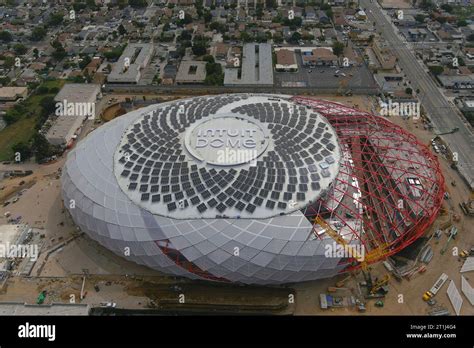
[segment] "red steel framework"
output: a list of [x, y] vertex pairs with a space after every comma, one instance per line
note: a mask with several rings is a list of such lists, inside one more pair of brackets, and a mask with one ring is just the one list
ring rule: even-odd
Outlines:
[[[349, 243], [354, 239], [358, 239], [365, 249], [366, 256], [372, 252], [372, 257], [365, 262], [370, 263], [382, 260], [400, 251], [422, 236], [435, 220], [442, 204], [444, 192], [444, 179], [437, 159], [426, 146], [419, 142], [416, 137], [398, 126], [381, 117], [333, 102], [298, 96], [291, 98], [297, 103], [308, 106], [326, 118], [336, 131], [341, 149], [350, 160], [341, 162], [339, 174], [327, 194], [305, 209], [304, 213], [310, 219], [327, 219], [340, 221], [350, 233], [341, 236]], [[352, 259], [344, 259], [348, 264], [347, 270], [358, 268], [363, 264]], [[409, 178], [417, 180], [416, 197], [410, 189]], [[358, 222], [360, 227], [356, 228], [348, 221]]]

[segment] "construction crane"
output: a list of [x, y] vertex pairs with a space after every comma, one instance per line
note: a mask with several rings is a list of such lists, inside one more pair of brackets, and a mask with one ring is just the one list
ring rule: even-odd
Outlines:
[[451, 240], [457, 235], [458, 229], [454, 226], [453, 226], [450, 231], [450, 233], [445, 245], [440, 252], [442, 256], [445, 253]]
[[323, 219], [319, 216], [314, 217], [314, 223], [319, 225], [324, 229], [327, 234], [339, 244], [343, 246], [347, 246], [348, 244], [346, 240], [338, 233]]
[[390, 277], [387, 273], [383, 278], [375, 282], [369, 290], [369, 293], [372, 295], [376, 294], [379, 290], [389, 282], [390, 278]]
[[[362, 270], [367, 270], [368, 264], [383, 257], [386, 253], [388, 248], [388, 243], [383, 243], [370, 251], [364, 254], [360, 255], [354, 247], [350, 249], [352, 256], [359, 261], [361, 266]], [[320, 225], [331, 238], [344, 247], [346, 247], [350, 244], [336, 231], [320, 216], [316, 216], [314, 219], [314, 224]]]

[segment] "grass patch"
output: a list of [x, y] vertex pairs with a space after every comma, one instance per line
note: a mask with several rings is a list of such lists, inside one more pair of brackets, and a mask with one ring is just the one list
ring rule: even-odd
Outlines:
[[[54, 96], [54, 94], [45, 94], [41, 95], [31, 95], [25, 102], [26, 109], [33, 114], [29, 116], [24, 115], [21, 119], [0, 131], [0, 161], [5, 161], [12, 160], [14, 155], [11, 147], [20, 142], [28, 143], [35, 133], [35, 126], [41, 111], [41, 107], [39, 104], [42, 99], [47, 96]], [[64, 80], [52, 80], [50, 81], [46, 81], [41, 85], [48, 88], [56, 87], [61, 88], [65, 82]]]

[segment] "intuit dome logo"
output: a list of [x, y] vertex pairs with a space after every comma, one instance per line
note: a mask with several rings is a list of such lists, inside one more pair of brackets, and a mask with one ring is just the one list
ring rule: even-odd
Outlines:
[[251, 120], [239, 117], [216, 117], [197, 124], [188, 130], [185, 140], [188, 151], [195, 157], [200, 160], [211, 164], [223, 166], [229, 166], [252, 162], [267, 148], [269, 138], [264, 127]]

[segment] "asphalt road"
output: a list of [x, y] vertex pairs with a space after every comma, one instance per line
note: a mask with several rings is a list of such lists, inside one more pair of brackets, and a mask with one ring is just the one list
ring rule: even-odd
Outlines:
[[474, 189], [474, 137], [472, 131], [462, 117], [456, 112], [453, 104], [451, 104], [441, 92], [435, 82], [418, 61], [414, 55], [410, 50], [407, 44], [403, 42], [396, 32], [390, 21], [386, 18], [381, 9], [376, 1], [372, 2], [369, 0], [361, 0], [362, 7], [366, 7], [369, 20], [376, 23], [377, 30], [382, 32], [383, 37], [387, 40], [398, 58], [398, 63], [410, 81], [415, 90], [419, 89], [421, 93], [421, 102], [425, 110], [428, 114], [436, 131], [442, 133], [457, 127], [460, 129], [455, 133], [443, 136], [443, 138], [448, 144], [453, 152], [457, 152], [458, 156], [458, 168], [460, 173], [466, 180], [472, 189]]

